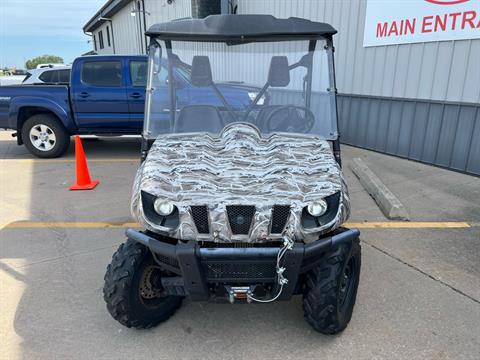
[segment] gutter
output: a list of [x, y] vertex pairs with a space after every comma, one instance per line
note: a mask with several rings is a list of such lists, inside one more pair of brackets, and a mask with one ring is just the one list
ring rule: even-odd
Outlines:
[[98, 10], [83, 27], [83, 32], [91, 32], [96, 29], [103, 24], [104, 21], [98, 21], [99, 17], [111, 17], [133, 0], [108, 0], [105, 5], [102, 6], [99, 11]]

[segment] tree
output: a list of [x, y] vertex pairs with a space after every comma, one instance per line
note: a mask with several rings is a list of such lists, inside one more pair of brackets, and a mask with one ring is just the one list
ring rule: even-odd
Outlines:
[[29, 60], [25, 63], [25, 65], [27, 69], [34, 69], [39, 64], [44, 64], [44, 63], [48, 64], [63, 63], [63, 58], [58, 56], [52, 55], [42, 55]]

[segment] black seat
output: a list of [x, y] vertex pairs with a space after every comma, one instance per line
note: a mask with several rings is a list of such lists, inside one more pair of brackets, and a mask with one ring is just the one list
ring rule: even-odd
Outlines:
[[213, 81], [212, 72], [208, 56], [201, 56], [197, 55], [193, 56], [191, 70], [191, 81], [192, 85], [199, 87], [207, 87], [213, 85]]
[[197, 132], [205, 132], [218, 133], [223, 129], [224, 125], [221, 115], [217, 108], [211, 105], [190, 105], [182, 108], [174, 125], [174, 133]]

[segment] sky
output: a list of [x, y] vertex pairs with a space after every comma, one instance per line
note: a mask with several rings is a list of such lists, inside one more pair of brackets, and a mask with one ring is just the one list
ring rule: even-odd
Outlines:
[[25, 61], [40, 55], [49, 54], [61, 56], [65, 63], [70, 63], [77, 57], [93, 48], [89, 36], [84, 35], [82, 28], [89, 19], [99, 10], [106, 0], [0, 0], [0, 68], [14, 66], [18, 68], [25, 68]]

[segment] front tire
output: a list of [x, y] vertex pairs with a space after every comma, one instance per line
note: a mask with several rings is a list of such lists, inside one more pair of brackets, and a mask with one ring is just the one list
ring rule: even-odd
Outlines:
[[29, 152], [37, 157], [44, 158], [55, 158], [64, 154], [68, 149], [70, 142], [70, 135], [58, 119], [58, 118], [50, 114], [38, 114], [32, 116], [26, 120], [22, 127], [21, 131], [22, 139]]
[[342, 244], [332, 251], [326, 254], [325, 257], [319, 265], [307, 273], [306, 277], [303, 300], [304, 317], [309, 324], [317, 331], [324, 334], [336, 334], [344, 330], [351, 319], [356, 297], [359, 281], [361, 262], [361, 249], [359, 239], [355, 238], [351, 244]]
[[107, 308], [112, 317], [126, 327], [133, 327], [139, 329], [151, 328], [168, 319], [181, 305], [183, 297], [163, 294], [161, 286], [161, 278], [164, 274], [157, 266], [150, 251], [143, 245], [128, 239], [126, 243], [121, 244], [108, 267], [104, 278], [105, 282], [103, 292]]

